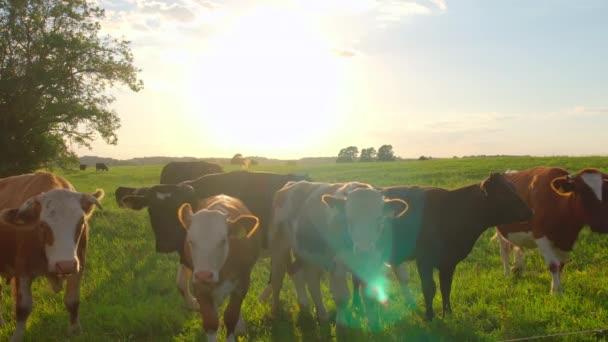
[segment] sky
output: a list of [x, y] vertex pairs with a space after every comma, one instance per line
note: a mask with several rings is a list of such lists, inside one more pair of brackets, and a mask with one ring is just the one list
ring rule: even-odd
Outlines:
[[95, 155], [122, 159], [147, 156], [230, 157], [236, 153], [287, 159], [314, 156], [335, 156], [341, 148], [352, 145], [364, 148], [391, 144], [396, 155], [404, 157], [430, 156], [439, 157], [485, 154], [568, 155], [608, 155], [608, 43], [607, 0], [520, 0], [504, 1], [482, 0], [174, 0], [96, 0], [106, 11], [102, 33], [129, 39], [145, 89], [135, 94], [124, 87], [111, 90], [117, 101], [112, 105], [122, 120], [117, 146], [107, 145], [100, 139], [93, 143], [93, 149], [77, 148], [78, 155]]

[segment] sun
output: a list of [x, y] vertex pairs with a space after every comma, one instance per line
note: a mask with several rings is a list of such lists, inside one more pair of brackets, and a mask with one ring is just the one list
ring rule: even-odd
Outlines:
[[189, 83], [189, 106], [196, 123], [205, 129], [207, 140], [217, 145], [214, 149], [247, 153], [270, 153], [274, 155], [296, 154], [305, 153], [307, 149], [320, 144], [321, 139], [331, 139], [332, 132], [337, 129], [341, 119], [341, 108], [346, 97], [345, 70], [342, 60], [333, 54], [330, 40], [315, 22], [315, 18], [292, 7], [275, 5], [256, 8], [234, 20], [228, 29], [209, 40], [207, 49], [194, 63]]

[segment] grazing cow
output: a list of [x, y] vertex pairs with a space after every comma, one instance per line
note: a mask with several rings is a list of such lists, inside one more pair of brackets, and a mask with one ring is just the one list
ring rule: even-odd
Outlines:
[[407, 203], [399, 199], [385, 199], [381, 192], [367, 184], [354, 182], [339, 184], [315, 183], [303, 181], [289, 183], [276, 193], [270, 239], [272, 262], [271, 280], [273, 297], [272, 308], [273, 315], [277, 315], [279, 308], [279, 297], [283, 279], [288, 267], [291, 249], [297, 257], [296, 261], [305, 263], [306, 278], [309, 290], [317, 311], [317, 318], [322, 322], [327, 320], [327, 312], [322, 302], [319, 284], [321, 270], [330, 271], [330, 286], [337, 308], [337, 325], [343, 323], [341, 317], [350, 296], [346, 281], [346, 272], [349, 271], [366, 280], [371, 280], [379, 276], [376, 271], [383, 268], [383, 259], [376, 253], [375, 244], [382, 235], [387, 217], [392, 218], [401, 217], [408, 209]]
[[397, 277], [407, 298], [411, 297], [407, 289], [408, 276], [404, 261], [415, 259], [420, 277], [426, 308], [426, 319], [431, 320], [434, 316], [432, 305], [436, 290], [433, 274], [435, 268], [439, 270], [439, 275], [444, 315], [451, 312], [450, 295], [454, 271], [458, 263], [467, 257], [479, 236], [487, 229], [496, 225], [528, 220], [532, 213], [502, 174], [493, 173], [481, 183], [453, 190], [448, 190], [430, 187], [388, 187], [383, 189], [384, 196], [391, 198], [398, 198], [408, 201], [412, 209], [408, 214], [395, 222], [391, 232], [385, 236], [383, 250]]
[[80, 329], [78, 314], [80, 299], [80, 285], [85, 264], [86, 249], [88, 240], [88, 218], [92, 215], [95, 206], [101, 207], [100, 202], [104, 194], [103, 189], [91, 194], [76, 192], [71, 184], [64, 178], [48, 173], [41, 172], [0, 179], [0, 226], [0, 276], [12, 282], [17, 325], [11, 341], [20, 341], [24, 337], [26, 321], [32, 310], [33, 304], [31, 285], [34, 279], [39, 276], [47, 276], [57, 293], [63, 286], [63, 280], [67, 282], [64, 303], [70, 315], [69, 333], [77, 333]]
[[79, 168], [81, 171], [85, 171], [87, 167], [87, 165], [85, 164], [81, 164], [80, 163]]
[[[267, 226], [271, 212], [273, 197], [276, 191], [289, 181], [298, 181], [308, 178], [291, 174], [278, 174], [262, 172], [235, 171], [231, 172], [206, 175], [194, 180], [185, 182], [175, 185], [158, 185], [147, 188], [140, 188], [141, 192], [136, 195], [125, 196], [122, 201], [125, 206], [134, 210], [140, 210], [147, 207], [156, 242], [156, 251], [162, 253], [177, 252], [180, 256], [180, 266], [178, 270], [177, 285], [186, 302], [187, 307], [195, 310], [198, 306], [195, 299], [191, 296], [188, 284], [191, 276], [190, 270], [184, 266], [184, 241], [186, 234], [177, 217], [177, 211], [183, 203], [189, 203], [194, 206], [198, 200], [222, 194], [240, 199], [254, 215], [258, 217], [260, 221], [259, 232], [263, 237], [267, 237]], [[296, 288], [301, 305], [308, 305], [302, 282], [296, 280]], [[263, 239], [263, 248], [267, 242]]]
[[515, 273], [523, 269], [523, 257], [522, 248], [531, 248], [538, 247], [552, 276], [551, 292], [561, 293], [563, 289], [560, 279], [560, 273], [572, 250], [579, 233], [586, 224], [593, 232], [608, 233], [608, 176], [596, 169], [584, 169], [574, 175], [561, 168], [539, 167], [522, 171], [509, 173], [506, 176], [514, 185], [519, 195], [534, 212], [532, 219], [528, 222], [518, 224], [502, 225], [497, 227], [505, 275], [509, 275], [509, 256], [511, 247], [515, 246]]
[[240, 200], [223, 195], [202, 199], [194, 209], [199, 209], [194, 214], [190, 203], [183, 203], [178, 212], [178, 217], [186, 232], [184, 247], [185, 260], [194, 274], [193, 281], [194, 294], [198, 301], [204, 329], [207, 335], [207, 341], [215, 341], [219, 323], [217, 310], [223, 303], [226, 297], [231, 296], [224, 313], [227, 341], [235, 341], [234, 336], [245, 332], [245, 324], [241, 311], [241, 306], [249, 288], [251, 272], [258, 258], [260, 252], [263, 236], [257, 232], [259, 221]]
[[186, 181], [195, 179], [208, 174], [219, 173], [224, 172], [220, 165], [203, 161], [192, 161], [190, 162], [171, 162], [164, 166], [161, 172], [160, 180], [160, 184], [177, 184]]
[[109, 169], [105, 163], [96, 163], [96, 171], [109, 171]]

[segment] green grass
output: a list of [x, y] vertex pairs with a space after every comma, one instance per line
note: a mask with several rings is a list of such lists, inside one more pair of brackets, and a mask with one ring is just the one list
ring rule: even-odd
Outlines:
[[[526, 272], [520, 278], [507, 278], [503, 275], [497, 242], [489, 240], [495, 230], [489, 229], [478, 241], [471, 254], [456, 270], [452, 294], [453, 315], [447, 318], [437, 317], [431, 324], [422, 321], [423, 303], [415, 265], [410, 262], [411, 288], [417, 299], [416, 307], [408, 311], [395, 285], [391, 290], [391, 301], [383, 317], [384, 329], [376, 334], [366, 330], [352, 334], [348, 340], [384, 340], [388, 341], [497, 340], [608, 327], [608, 273], [605, 266], [608, 255], [608, 237], [592, 234], [586, 228], [582, 233], [563, 275], [565, 293], [561, 296], [550, 296], [550, 277], [537, 250], [526, 252]], [[187, 311], [176, 289], [175, 280], [178, 259], [176, 255], [155, 254], [154, 241], [146, 211], [138, 212], [117, 208], [113, 192], [119, 185], [136, 186], [158, 183], [161, 166], [139, 166], [135, 167], [112, 167], [108, 173], [98, 173], [93, 170], [63, 173], [79, 191], [91, 192], [102, 187], [106, 192], [103, 211], [97, 211], [92, 219], [90, 244], [81, 299], [81, 322], [84, 334], [70, 340], [77, 341], [205, 341], [198, 313]], [[595, 157], [575, 158], [523, 158], [465, 159], [376, 163], [256, 167], [256, 169], [278, 172], [306, 172], [317, 181], [337, 182], [356, 180], [380, 186], [395, 185], [427, 185], [454, 188], [480, 181], [492, 171], [526, 168], [541, 165], [565, 167], [573, 171], [586, 167], [597, 167], [608, 171], [608, 158]], [[252, 275], [253, 282], [243, 307], [244, 317], [248, 324], [248, 334], [240, 340], [311, 341], [334, 339], [334, 326], [319, 326], [309, 313], [300, 313], [295, 306], [295, 295], [290, 281], [286, 281], [283, 294], [283, 318], [275, 321], [266, 318], [270, 306], [257, 302], [257, 296], [265, 285], [268, 275], [268, 260], [260, 260]], [[34, 310], [28, 322], [26, 341], [64, 341], [68, 318], [62, 303], [62, 295], [54, 295], [45, 279], [38, 279], [34, 286]], [[6, 341], [15, 328], [11, 308], [10, 290], [4, 285], [1, 311], [8, 324], [0, 330], [0, 341]], [[606, 340], [607, 334], [586, 334], [562, 338], [569, 341]], [[324, 279], [323, 288], [326, 305], [331, 310], [333, 305]], [[438, 293], [433, 307], [440, 313], [441, 297]]]

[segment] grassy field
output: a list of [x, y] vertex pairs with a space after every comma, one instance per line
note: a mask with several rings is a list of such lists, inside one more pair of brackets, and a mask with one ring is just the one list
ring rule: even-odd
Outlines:
[[[498, 340], [608, 327], [608, 272], [605, 265], [608, 254], [608, 236], [593, 235], [587, 228], [582, 233], [563, 276], [565, 293], [561, 296], [550, 296], [550, 277], [537, 250], [526, 252], [526, 272], [520, 278], [507, 278], [503, 275], [497, 242], [490, 240], [495, 230], [490, 228], [478, 241], [471, 254], [456, 270], [452, 294], [453, 315], [445, 318], [438, 317], [431, 323], [423, 322], [423, 301], [415, 265], [410, 262], [411, 288], [417, 299], [417, 306], [406, 311], [403, 299], [394, 286], [391, 291], [391, 300], [383, 318], [384, 330], [373, 333], [366, 329], [352, 336], [352, 340], [413, 341], [472, 340]], [[136, 186], [158, 183], [161, 166], [113, 167], [106, 174], [93, 171], [63, 173], [79, 191], [91, 192], [102, 187], [106, 192], [103, 211], [97, 211], [92, 219], [90, 244], [81, 299], [81, 321], [84, 333], [71, 341], [204, 341], [199, 314], [185, 309], [175, 285], [177, 255], [155, 254], [153, 237], [146, 211], [136, 212], [118, 208], [114, 199], [114, 191], [119, 185]], [[565, 167], [572, 171], [591, 166], [608, 171], [608, 158], [585, 157], [581, 158], [519, 158], [465, 159], [331, 165], [265, 167], [259, 166], [255, 169], [279, 172], [307, 172], [314, 180], [332, 182], [356, 180], [380, 186], [395, 185], [426, 185], [455, 188], [480, 181], [492, 171], [526, 168], [541, 165]], [[335, 339], [333, 326], [319, 326], [309, 313], [300, 313], [295, 304], [295, 296], [290, 281], [286, 281], [283, 294], [283, 317], [279, 320], [268, 320], [269, 306], [256, 300], [268, 277], [268, 260], [261, 260], [254, 271], [252, 286], [243, 306], [244, 317], [248, 324], [248, 334], [240, 340], [313, 341]], [[62, 295], [54, 294], [45, 280], [39, 279], [34, 285], [34, 310], [28, 323], [27, 341], [64, 341], [68, 318], [63, 306]], [[10, 293], [4, 286], [1, 312], [8, 322], [0, 331], [0, 341], [6, 341], [14, 329]], [[578, 341], [608, 339], [608, 334], [593, 333], [552, 339]], [[333, 305], [324, 279], [323, 288], [326, 305], [332, 310]], [[435, 297], [434, 308], [440, 313], [440, 294]]]

